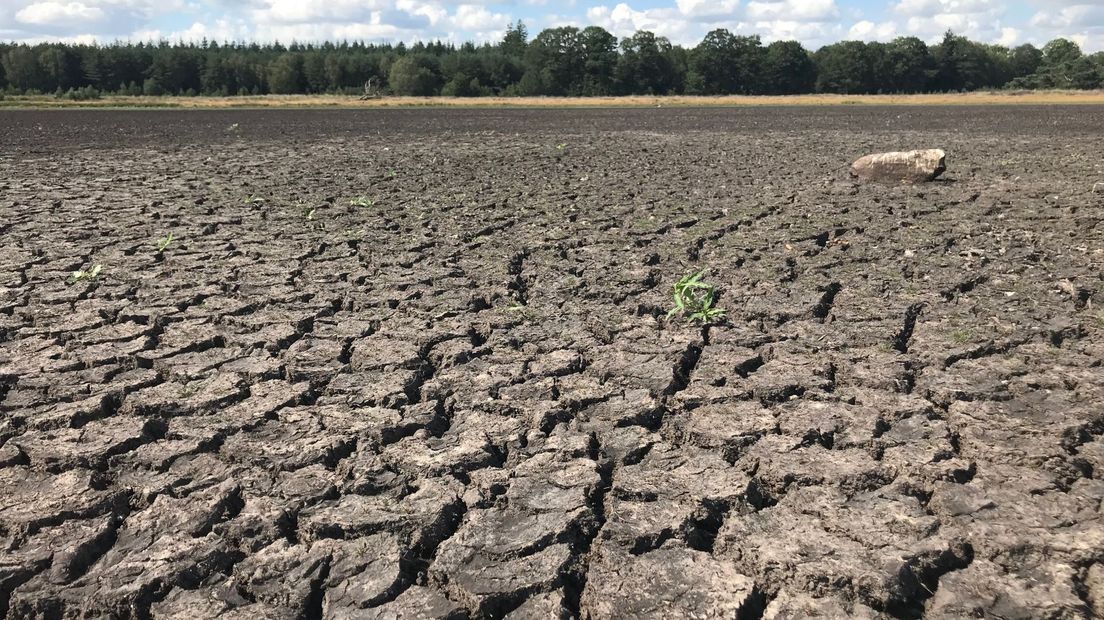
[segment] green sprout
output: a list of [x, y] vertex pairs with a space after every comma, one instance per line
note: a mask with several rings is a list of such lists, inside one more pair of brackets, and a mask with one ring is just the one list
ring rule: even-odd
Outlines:
[[311, 221], [315, 220], [315, 215], [317, 207], [302, 207], [302, 213], [306, 220]]
[[252, 195], [245, 199], [244, 203], [248, 205], [255, 204], [262, 204], [267, 201], [263, 197], [259, 197], [255, 195]]
[[366, 208], [374, 207], [374, 201], [364, 196], [361, 196], [351, 201], [350, 200], [350, 205], [355, 206]]
[[167, 236], [158, 239], [156, 245], [157, 250], [157, 254], [162, 254], [169, 246], [174, 240], [174, 236], [171, 231]]
[[556, 145], [556, 149], [561, 151], [566, 149], [567, 145], [566, 143], [561, 143]]
[[73, 272], [70, 277], [70, 283], [76, 283], [84, 281], [89, 281], [97, 279], [101, 272], [103, 267], [102, 264], [94, 264], [89, 270], [77, 270]]
[[240, 124], [238, 123], [233, 123], [227, 128], [227, 132], [230, 133], [238, 133], [240, 129]]
[[696, 274], [685, 276], [676, 283], [673, 288], [673, 299], [675, 306], [668, 314], [668, 318], [681, 314], [691, 321], [698, 321], [702, 323], [710, 322], [724, 317], [726, 312], [722, 309], [714, 306], [717, 300], [716, 288], [711, 284], [705, 283], [701, 279], [705, 272], [704, 268]]

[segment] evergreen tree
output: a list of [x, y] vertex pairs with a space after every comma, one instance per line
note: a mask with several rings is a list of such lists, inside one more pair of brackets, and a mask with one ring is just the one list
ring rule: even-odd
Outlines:
[[522, 58], [525, 54], [528, 43], [528, 32], [526, 27], [522, 21], [519, 20], [514, 24], [509, 25], [502, 41], [499, 46], [501, 52], [513, 58]]

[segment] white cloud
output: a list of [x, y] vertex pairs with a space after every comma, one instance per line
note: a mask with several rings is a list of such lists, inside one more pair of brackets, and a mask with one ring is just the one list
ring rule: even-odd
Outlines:
[[279, 23], [292, 24], [345, 21], [368, 18], [374, 12], [387, 7], [385, 3], [375, 0], [362, 1], [358, 0], [263, 0], [251, 12], [254, 19], [261, 23]]
[[1001, 29], [1001, 34], [997, 41], [1000, 45], [1003, 45], [1009, 47], [1016, 45], [1019, 41], [1021, 36], [1021, 32], [1019, 29], [1011, 27], [1005, 27]]
[[1051, 29], [1074, 29], [1092, 27], [1104, 27], [1104, 4], [1096, 5], [1080, 4], [1072, 6], [1063, 7], [1057, 11], [1043, 11], [1034, 15], [1031, 20], [1031, 25]]
[[851, 40], [872, 41], [881, 41], [883, 42], [891, 40], [897, 36], [897, 24], [891, 21], [877, 23], [867, 20], [862, 20], [852, 25], [847, 34], [847, 38]]
[[770, 1], [754, 1], [749, 3], [747, 9], [747, 17], [752, 20], [780, 20], [792, 22], [818, 22], [833, 21], [839, 19], [839, 11], [834, 0], [772, 0]]
[[1031, 19], [1029, 24], [1037, 36], [1031, 37], [1040, 45], [1048, 40], [1060, 37], [1067, 38], [1078, 43], [1084, 51], [1091, 53], [1104, 50], [1104, 3], [1100, 2], [1093, 3], [1082, 0], [1065, 0], [1066, 6], [1048, 8], [1038, 12]]
[[18, 11], [15, 16], [16, 20], [24, 24], [42, 26], [71, 26], [85, 24], [102, 20], [105, 16], [104, 11], [98, 7], [76, 2], [64, 3], [50, 1], [31, 4]]
[[732, 17], [736, 12], [739, 7], [739, 0], [676, 0], [676, 7], [681, 14], [688, 17], [697, 18], [717, 18]]
[[510, 17], [502, 13], [493, 13], [482, 6], [465, 4], [458, 7], [451, 20], [453, 27], [463, 30], [471, 31], [488, 30], [486, 29], [504, 30], [510, 22]]
[[677, 10], [671, 9], [656, 9], [636, 10], [625, 3], [619, 3], [612, 10], [605, 6], [595, 6], [586, 11], [587, 22], [603, 27], [618, 37], [627, 37], [640, 30], [647, 30], [680, 42], [692, 29], [692, 20], [688, 19]]

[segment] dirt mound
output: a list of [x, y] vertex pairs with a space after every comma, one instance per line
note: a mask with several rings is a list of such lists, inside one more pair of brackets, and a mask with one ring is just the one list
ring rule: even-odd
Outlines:
[[[964, 617], [1081, 618], [1103, 613], [1104, 297], [1099, 152], [1104, 113], [1096, 108], [285, 112], [8, 112], [0, 127], [0, 617], [436, 617]], [[951, 168], [935, 183], [915, 187], [857, 186], [841, 165], [864, 153], [926, 144], [946, 147]], [[706, 327], [667, 318], [673, 282], [702, 268], [720, 291], [726, 320]]]

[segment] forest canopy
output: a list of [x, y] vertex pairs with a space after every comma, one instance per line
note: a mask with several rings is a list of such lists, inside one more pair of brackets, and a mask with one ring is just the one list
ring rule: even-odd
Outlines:
[[936, 46], [910, 36], [887, 42], [843, 41], [811, 51], [795, 41], [778, 41], [764, 45], [760, 37], [738, 35], [723, 29], [712, 31], [693, 49], [677, 45], [646, 30], [620, 40], [599, 26], [547, 28], [530, 40], [524, 24], [517, 22], [498, 43], [453, 45], [440, 42], [390, 45], [349, 42], [315, 44], [201, 43], [116, 43], [108, 45], [53, 43], [0, 45], [0, 94], [51, 94], [72, 98], [95, 98], [102, 94], [159, 95], [359, 94], [370, 79], [379, 92], [415, 96], [538, 96], [784, 94], [821, 93], [857, 94], [947, 92], [987, 89], [1091, 89], [1104, 87], [1104, 51], [1088, 56], [1072, 41], [1057, 38], [1040, 49], [1028, 43], [1014, 48], [978, 43], [948, 31]]

